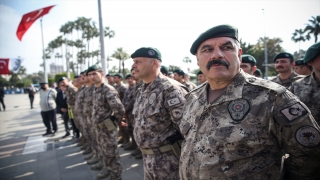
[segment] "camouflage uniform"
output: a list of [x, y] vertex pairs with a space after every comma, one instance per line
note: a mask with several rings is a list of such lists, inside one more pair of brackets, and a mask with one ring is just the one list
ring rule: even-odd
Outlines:
[[278, 75], [274, 78], [269, 80], [271, 81], [279, 84], [287, 88], [289, 88], [292, 82], [298, 79], [302, 79], [300, 78], [305, 77], [300, 75], [300, 77], [297, 73], [293, 72], [288, 79], [284, 80], [281, 80], [279, 75]]
[[119, 95], [120, 100], [122, 101], [124, 97], [124, 94], [127, 88], [122, 82], [118, 85], [116, 84], [115, 83], [114, 87], [117, 91]]
[[185, 81], [182, 83], [182, 84], [188, 88], [189, 90], [190, 91], [197, 87], [198, 86], [193, 83], [188, 81], [189, 82]]
[[84, 136], [87, 140], [88, 136], [86, 129], [87, 125], [84, 118], [84, 106], [83, 108], [85, 96], [85, 92], [87, 88], [88, 87], [84, 86], [78, 91], [76, 98], [74, 109], [75, 109], [74, 113], [76, 116], [77, 121], [79, 125], [79, 127], [78, 127], [83, 136]]
[[[124, 113], [124, 108], [119, 98], [118, 99], [118, 94], [116, 90], [111, 86], [105, 83], [98, 87], [94, 87], [92, 97], [92, 119], [93, 123], [97, 125], [99, 123], [104, 121], [112, 116], [116, 117], [119, 121], [121, 119]], [[104, 164], [110, 172], [111, 179], [120, 179], [121, 177], [122, 168], [120, 163], [120, 159], [119, 152], [117, 146], [117, 139], [118, 135], [117, 128], [111, 131], [106, 128], [97, 128], [97, 132], [100, 135], [96, 137], [97, 139], [99, 154], [98, 154], [100, 159], [103, 159]]]
[[133, 120], [134, 118], [132, 114], [133, 106], [135, 101], [134, 97], [134, 93], [136, 89], [135, 85], [134, 85], [130, 88], [129, 86], [128, 88], [125, 92], [124, 97], [122, 103], [123, 104], [125, 109], [125, 113], [127, 116], [127, 118], [128, 130], [131, 131], [133, 130]]
[[81, 112], [77, 111], [81, 108], [78, 107], [83, 105], [80, 102], [79, 104], [80, 98], [80, 92], [85, 88], [84, 86], [80, 88], [76, 93], [75, 105], [72, 108], [73, 113], [74, 117], [74, 122], [76, 126], [82, 134], [83, 130], [83, 126], [81, 120]]
[[179, 157], [177, 157], [170, 151], [160, 153], [159, 147], [169, 144], [168, 137], [176, 134], [180, 120], [182, 116], [182, 110], [185, 100], [184, 96], [187, 92], [180, 83], [164, 76], [160, 73], [147, 87], [144, 83], [139, 90], [135, 103], [133, 111], [133, 114], [135, 118], [134, 131], [134, 136], [139, 148], [146, 149], [152, 149], [154, 154], [143, 154], [144, 168], [144, 180], [158, 179], [156, 180], [163, 179], [167, 180], [170, 179], [179, 179], [179, 175], [178, 171], [179, 167]]
[[246, 74], [242, 70], [220, 96], [211, 103], [207, 103], [207, 93], [208, 83], [206, 82], [195, 89], [186, 96], [186, 102], [183, 113], [183, 117], [180, 124], [180, 129], [185, 138], [182, 144], [182, 149], [180, 161], [180, 175], [181, 179], [256, 179], [282, 179], [281, 164], [281, 158], [284, 152], [290, 154], [289, 174], [293, 175], [292, 179], [304, 177], [314, 177], [319, 176], [316, 171], [320, 165], [319, 158], [315, 158], [316, 149], [320, 148], [319, 141], [319, 127], [314, 120], [306, 106], [294, 95], [283, 87], [275, 83], [268, 81]]
[[307, 76], [292, 83], [291, 87], [289, 89], [292, 93], [299, 97], [302, 102], [306, 104], [306, 106], [310, 109], [311, 113], [319, 125], [320, 123], [320, 81], [315, 79], [315, 73], [313, 72], [312, 74]]

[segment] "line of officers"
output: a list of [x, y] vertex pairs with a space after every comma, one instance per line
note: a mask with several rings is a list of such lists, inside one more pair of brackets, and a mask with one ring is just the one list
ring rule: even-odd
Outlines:
[[[192, 44], [190, 52], [197, 57], [197, 62], [201, 71], [198, 75], [204, 76], [207, 80], [193, 89], [184, 78], [185, 74], [180, 69], [174, 72], [175, 76], [183, 76], [174, 80], [160, 72], [162, 60], [160, 50], [150, 47], [143, 47], [136, 50], [131, 56], [133, 60], [131, 74], [125, 78], [128, 84], [127, 88], [123, 85], [121, 75], [105, 75], [101, 68], [96, 65], [90, 67], [74, 80], [74, 85], [66, 83], [67, 87], [66, 94], [68, 103], [72, 108], [74, 119], [83, 136], [77, 141], [86, 154], [85, 158], [88, 164], [93, 164], [90, 169], [102, 169], [96, 179], [100, 179], [110, 175], [111, 179], [121, 179], [122, 170], [117, 144], [121, 143], [126, 150], [134, 150], [132, 154], [139, 158], [143, 158], [145, 180], [209, 179], [320, 179], [320, 136], [319, 132], [320, 112], [320, 43], [316, 43], [308, 49], [303, 61], [314, 68], [312, 73], [306, 76], [298, 76], [292, 70], [294, 57], [289, 53], [280, 53], [275, 58], [275, 67], [279, 75], [271, 81], [265, 80], [252, 75], [256, 70], [251, 63], [256, 61], [251, 55], [244, 55], [239, 44], [238, 29], [226, 24], [213, 27], [202, 33]], [[108, 83], [104, 82], [107, 77]]]

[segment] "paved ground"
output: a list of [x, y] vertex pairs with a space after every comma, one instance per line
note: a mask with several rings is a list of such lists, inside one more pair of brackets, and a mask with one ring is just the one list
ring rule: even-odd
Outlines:
[[[6, 95], [5, 102], [7, 107], [5, 112], [0, 111], [0, 180], [10, 180], [14, 179], [23, 180], [71, 180], [75, 179], [80, 180], [90, 180], [95, 178], [99, 171], [92, 171], [83, 158], [82, 151], [72, 143], [74, 139], [59, 139], [65, 134], [62, 118], [57, 118], [59, 127], [59, 132], [57, 136], [53, 137], [44, 137], [40, 136], [46, 131], [40, 115], [40, 109], [38, 104], [39, 100], [38, 94], [35, 98], [35, 109], [30, 109], [29, 100], [26, 94]], [[123, 171], [122, 175], [124, 180], [143, 180], [143, 169], [142, 160], [137, 160], [130, 155], [130, 151], [125, 151], [119, 147]]]

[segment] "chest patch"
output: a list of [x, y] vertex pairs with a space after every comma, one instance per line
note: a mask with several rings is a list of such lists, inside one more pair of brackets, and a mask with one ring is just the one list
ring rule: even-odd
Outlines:
[[320, 140], [319, 133], [314, 127], [310, 126], [306, 126], [299, 128], [296, 132], [296, 140], [302, 145], [308, 147], [313, 147], [318, 145]]
[[282, 110], [281, 111], [282, 114], [286, 117], [288, 121], [292, 121], [302, 116], [307, 114], [307, 110], [299, 103], [295, 103], [297, 104], [293, 104], [293, 105]]
[[240, 121], [244, 119], [248, 113], [250, 109], [250, 106], [248, 101], [244, 99], [236, 99], [238, 100], [231, 101], [228, 106], [228, 110], [231, 117], [234, 121]]

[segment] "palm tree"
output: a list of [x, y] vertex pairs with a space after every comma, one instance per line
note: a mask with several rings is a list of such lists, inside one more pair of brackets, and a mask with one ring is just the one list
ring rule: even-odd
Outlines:
[[123, 76], [125, 76], [124, 71], [124, 61], [130, 58], [130, 55], [125, 51], [124, 51], [122, 47], [118, 48], [117, 48], [116, 52], [115, 50], [111, 57], [115, 58], [119, 60], [119, 73], [121, 73], [121, 61], [122, 63], [122, 68], [123, 66], [122, 72]]
[[306, 24], [306, 28], [305, 26], [304, 32], [306, 32], [309, 34], [307, 35], [313, 34], [314, 38], [315, 36], [315, 41], [316, 43], [318, 39], [318, 35], [320, 32], [320, 15], [316, 17], [312, 16], [311, 18], [313, 18], [309, 20], [310, 24]]
[[300, 44], [301, 40], [302, 42], [306, 42], [305, 41], [310, 39], [310, 35], [308, 33], [305, 37], [304, 35], [305, 31], [301, 29], [296, 29], [295, 32], [294, 31], [292, 38], [290, 39], [296, 43], [299, 42], [299, 48], [298, 53], [299, 51], [299, 58], [300, 56]]

